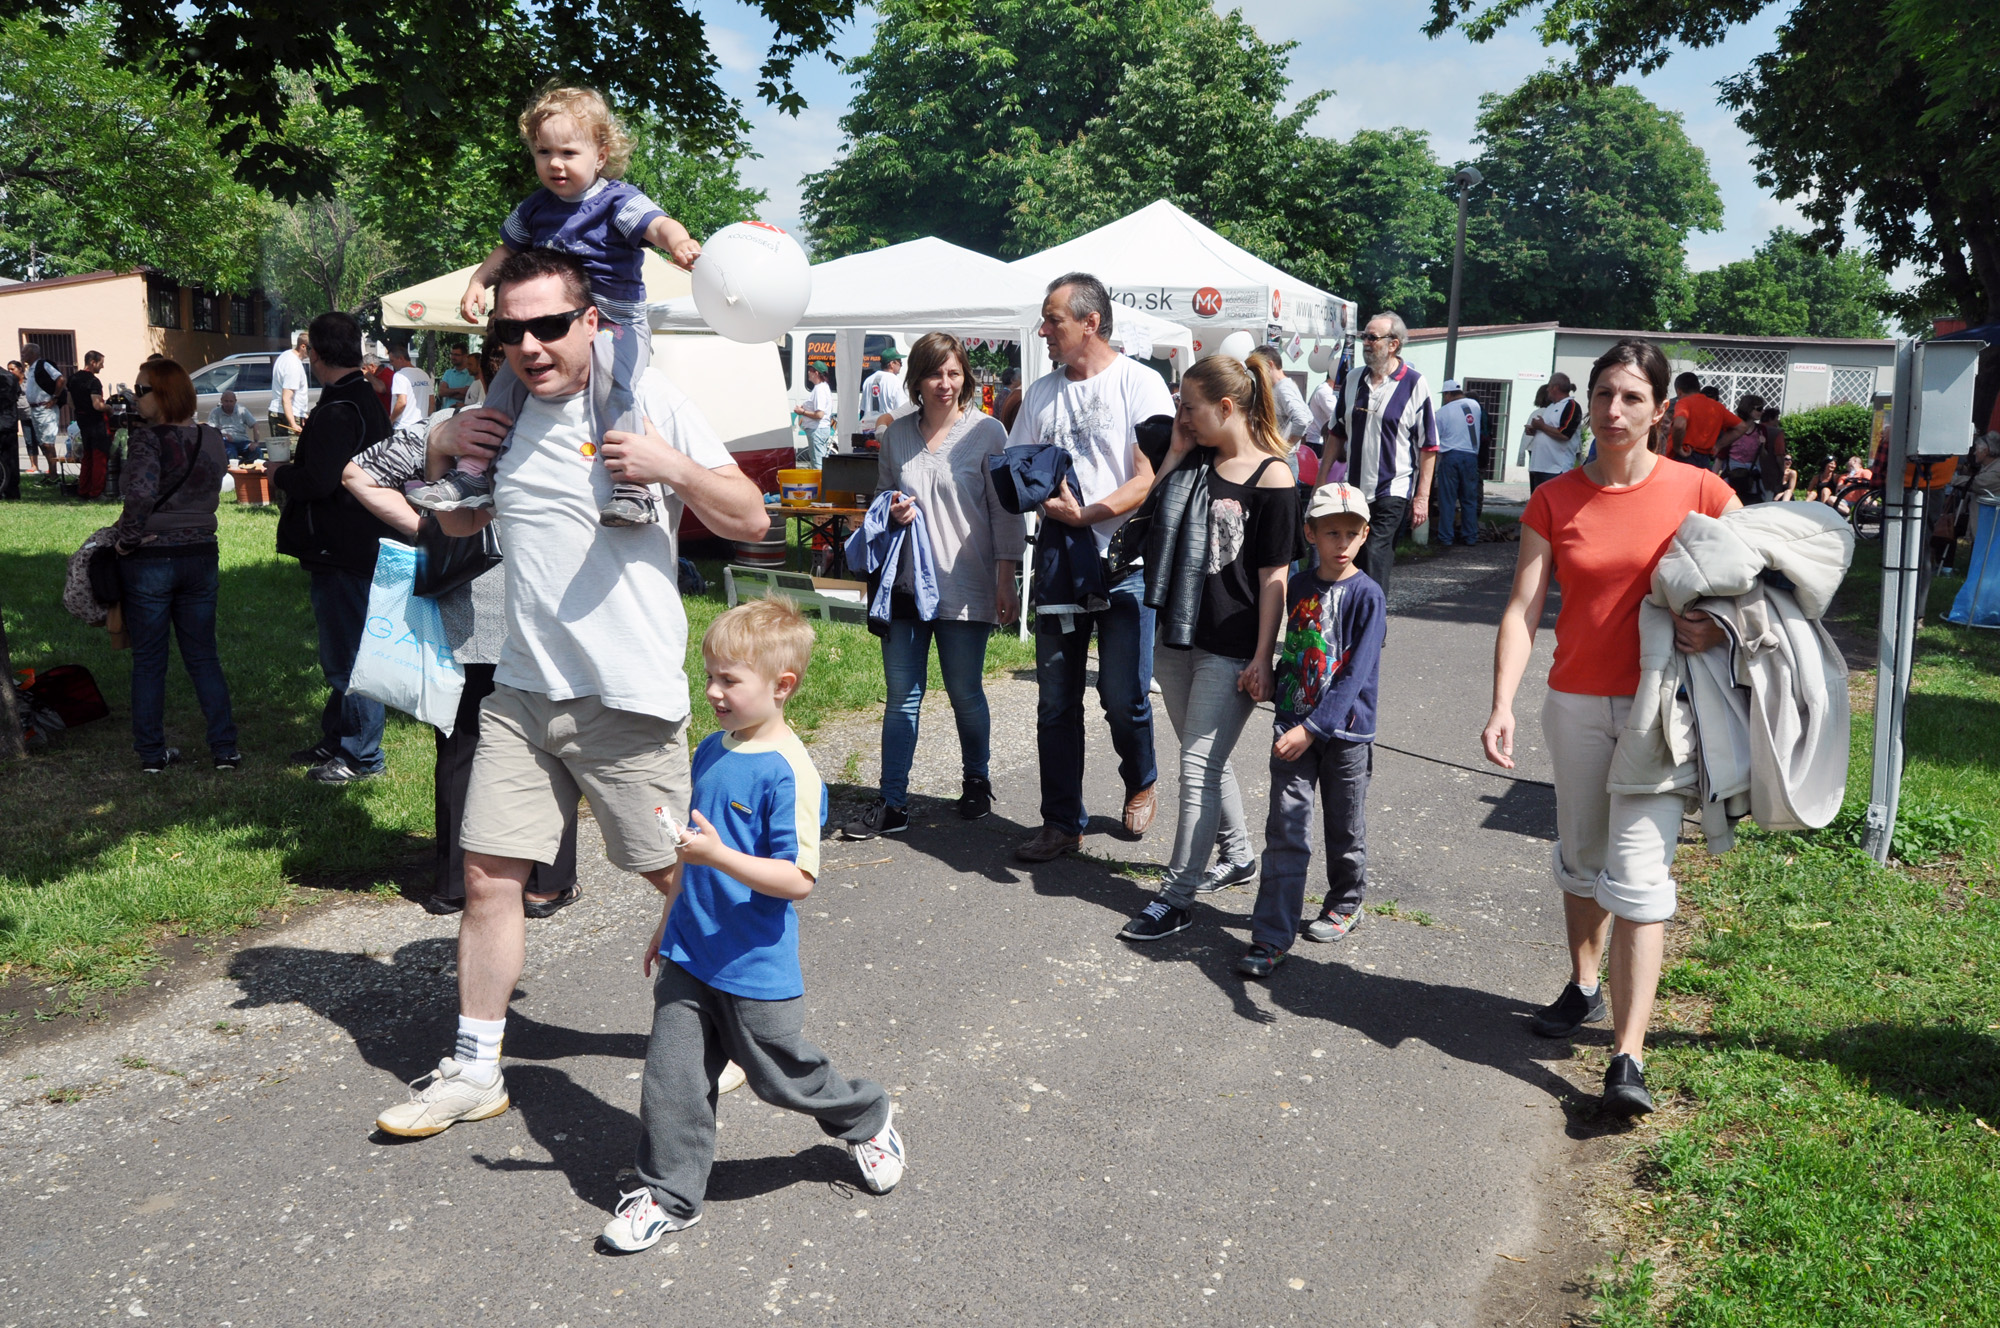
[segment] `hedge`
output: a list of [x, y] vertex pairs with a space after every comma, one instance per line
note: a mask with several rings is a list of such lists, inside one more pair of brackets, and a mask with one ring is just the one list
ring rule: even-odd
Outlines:
[[1870, 457], [1872, 413], [1868, 407], [1848, 404], [1823, 407], [1784, 415], [1779, 422], [1785, 432], [1793, 466], [1799, 476], [1801, 487], [1809, 484], [1829, 456], [1835, 461], [1837, 469], [1843, 466], [1847, 457], [1859, 455], [1866, 464]]

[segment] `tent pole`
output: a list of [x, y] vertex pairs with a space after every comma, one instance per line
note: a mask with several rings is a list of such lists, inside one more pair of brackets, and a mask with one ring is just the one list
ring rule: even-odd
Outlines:
[[1916, 512], [1906, 512], [1905, 472], [1915, 392], [1921, 389], [1914, 376], [1914, 342], [1903, 338], [1897, 342], [1893, 402], [1888, 426], [1881, 533], [1882, 579], [1878, 626], [1878, 660], [1870, 795], [1864, 827], [1864, 849], [1879, 862], [1886, 862], [1891, 849], [1902, 771], [1902, 733], [1916, 606], [1914, 602], [1915, 562], [1911, 548], [1922, 551], [1921, 500]]

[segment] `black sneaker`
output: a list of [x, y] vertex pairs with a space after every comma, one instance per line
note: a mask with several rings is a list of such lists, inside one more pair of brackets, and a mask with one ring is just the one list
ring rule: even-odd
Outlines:
[[1165, 938], [1188, 928], [1192, 923], [1192, 910], [1172, 907], [1163, 896], [1155, 899], [1129, 921], [1118, 934], [1119, 938], [1132, 941], [1151, 941]]
[[1613, 1057], [1606, 1073], [1602, 1104], [1603, 1110], [1620, 1117], [1629, 1118], [1650, 1113], [1654, 1110], [1654, 1103], [1646, 1087], [1642, 1069], [1629, 1054], [1619, 1054]]
[[446, 916], [463, 912], [463, 900], [444, 899], [433, 893], [425, 896], [421, 902], [421, 907], [428, 913], [435, 916]]
[[240, 753], [230, 753], [212, 755], [213, 766], [216, 770], [233, 772], [241, 768], [243, 759]]
[[288, 763], [295, 766], [313, 767], [321, 765], [339, 755], [338, 750], [321, 742], [310, 747], [293, 752], [287, 758]]
[[312, 781], [328, 785], [343, 785], [363, 781], [378, 776], [382, 771], [365, 771], [353, 765], [343, 756], [337, 756], [311, 769], [307, 777]]
[[1251, 978], [1266, 978], [1288, 958], [1288, 952], [1262, 943], [1254, 943], [1236, 966], [1240, 975]]
[[985, 778], [968, 777], [963, 780], [961, 797], [957, 803], [958, 814], [967, 821], [983, 818], [992, 811], [993, 792], [990, 782]]
[[1586, 997], [1575, 982], [1570, 981], [1556, 1001], [1536, 1012], [1530, 1026], [1535, 1035], [1550, 1038], [1561, 1038], [1573, 1035], [1582, 1025], [1603, 1018], [1607, 1010], [1601, 985], [1596, 993]]
[[884, 799], [878, 798], [857, 817], [849, 821], [842, 827], [841, 836], [848, 841], [863, 841], [890, 834], [901, 834], [907, 829], [909, 821], [907, 810], [890, 807]]
[[1218, 862], [1211, 867], [1196, 886], [1196, 894], [1213, 893], [1229, 886], [1249, 881], [1257, 877], [1257, 865], [1254, 859], [1238, 863]]
[[545, 900], [527, 899], [524, 894], [524, 916], [533, 919], [544, 919], [580, 900], [580, 885], [572, 885], [567, 891]]
[[155, 775], [162, 773], [167, 767], [180, 764], [183, 760], [179, 749], [168, 747], [162, 756], [154, 758], [142, 758], [140, 770], [142, 774]]

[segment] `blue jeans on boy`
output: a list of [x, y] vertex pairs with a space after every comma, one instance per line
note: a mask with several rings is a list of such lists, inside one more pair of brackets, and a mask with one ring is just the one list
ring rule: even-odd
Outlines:
[[[1330, 739], [1314, 741], [1298, 762], [1270, 757], [1272, 783], [1260, 884], [1252, 918], [1252, 941], [1286, 951], [1292, 946], [1300, 926], [1312, 845], [1311, 824], [1316, 790], [1323, 810], [1328, 886], [1319, 912], [1351, 916], [1361, 908], [1366, 884], [1365, 801], [1372, 768], [1373, 744]], [[1298, 720], [1281, 716], [1273, 734], [1281, 733]]]
[[1479, 512], [1482, 489], [1478, 466], [1478, 454], [1468, 450], [1450, 450], [1439, 453], [1436, 477], [1439, 493], [1436, 537], [1441, 545], [1456, 543], [1471, 545], [1477, 544]]
[[368, 599], [373, 577], [348, 570], [314, 567], [310, 572], [310, 596], [318, 629], [318, 660], [329, 691], [321, 719], [324, 746], [338, 750], [353, 767], [365, 773], [379, 772], [386, 764], [380, 746], [387, 718], [382, 703], [348, 692], [348, 681], [357, 658], [366, 624]]
[[988, 778], [990, 752], [990, 712], [983, 688], [984, 661], [993, 624], [969, 621], [927, 621], [893, 619], [882, 645], [887, 697], [882, 734], [881, 796], [891, 808], [907, 809], [909, 773], [918, 740], [920, 710], [926, 689], [931, 641], [935, 638], [941, 671], [956, 721], [964, 778]]
[[238, 755], [238, 736], [216, 642], [216, 623], [219, 586], [218, 548], [203, 544], [183, 553], [121, 558], [122, 618], [132, 643], [132, 725], [135, 751], [146, 761], [162, 760], [166, 751], [164, 723], [169, 631], [173, 634], [207, 724], [207, 742], [214, 756]]
[[1095, 614], [1078, 614], [1071, 618], [1045, 614], [1037, 616], [1036, 646], [1039, 695], [1037, 725], [1042, 821], [1068, 835], [1081, 835], [1089, 821], [1082, 797], [1085, 762], [1083, 699], [1093, 626], [1098, 640], [1098, 694], [1107, 720], [1126, 796], [1152, 786], [1157, 780], [1151, 698], [1155, 613], [1143, 605], [1143, 573], [1136, 570], [1111, 590], [1109, 607]]

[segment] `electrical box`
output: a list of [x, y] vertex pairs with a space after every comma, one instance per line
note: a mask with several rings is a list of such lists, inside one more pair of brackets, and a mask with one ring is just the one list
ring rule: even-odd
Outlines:
[[1973, 441], [1973, 400], [1978, 358], [1984, 344], [1977, 341], [1937, 341], [1915, 345], [1912, 377], [1916, 390], [1911, 395], [1907, 454], [1910, 460], [1956, 458], [1968, 451]]

